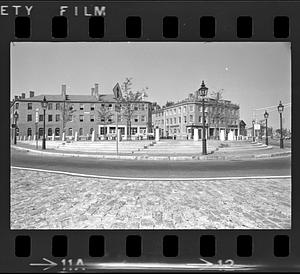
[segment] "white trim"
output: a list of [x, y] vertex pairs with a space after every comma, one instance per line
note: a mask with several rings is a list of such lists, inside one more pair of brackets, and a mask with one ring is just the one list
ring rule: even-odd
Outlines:
[[257, 179], [287, 179], [291, 178], [291, 175], [273, 176], [254, 176], [234, 177], [236, 176], [228, 177], [214, 177], [208, 178], [210, 177], [200, 178], [167, 178], [163, 177], [161, 178], [157, 177], [152, 178], [138, 177], [137, 178], [133, 177], [128, 177], [106, 176], [98, 175], [86, 174], [76, 173], [63, 171], [51, 170], [33, 168], [21, 167], [11, 166], [12, 169], [26, 170], [42, 172], [47, 172], [52, 173], [63, 174], [71, 176], [75, 176], [92, 178], [107, 179], [124, 180], [128, 180], [155, 181], [193, 181], [202, 180], [206, 181], [213, 180], [224, 180]]

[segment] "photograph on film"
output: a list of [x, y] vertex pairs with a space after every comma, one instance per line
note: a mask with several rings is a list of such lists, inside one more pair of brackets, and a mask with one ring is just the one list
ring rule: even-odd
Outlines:
[[291, 123], [291, 50], [289, 42], [98, 42], [12, 42], [10, 46], [11, 61], [10, 122], [11, 165], [10, 182], [10, 225], [11, 229], [234, 229], [291, 229]]

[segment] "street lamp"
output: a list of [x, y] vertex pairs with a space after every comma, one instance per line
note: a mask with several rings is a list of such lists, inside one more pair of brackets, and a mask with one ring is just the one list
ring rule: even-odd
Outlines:
[[252, 120], [252, 141], [255, 142], [255, 129], [254, 128], [255, 120]]
[[281, 102], [280, 100], [280, 102], [277, 108], [278, 108], [278, 111], [280, 115], [280, 148], [284, 148], [283, 139], [282, 121], [282, 113], [284, 109], [284, 105]]
[[46, 149], [46, 133], [45, 118], [46, 110], [48, 103], [46, 100], [46, 99], [45, 95], [41, 104], [43, 109], [43, 136], [42, 145], [42, 149]]
[[18, 144], [17, 143], [17, 122], [19, 115], [17, 111], [15, 111], [14, 114], [15, 124], [15, 128], [14, 141], [14, 145]]
[[199, 89], [200, 95], [202, 98], [202, 116], [203, 120], [202, 129], [203, 133], [202, 144], [202, 153], [203, 155], [207, 155], [206, 137], [205, 128], [205, 107], [204, 96], [205, 98], [208, 92], [208, 88], [205, 85], [203, 80], [201, 86]]
[[267, 120], [269, 116], [269, 113], [266, 111], [265, 110], [264, 116], [266, 124], [266, 138], [265, 143], [268, 147], [268, 129]]

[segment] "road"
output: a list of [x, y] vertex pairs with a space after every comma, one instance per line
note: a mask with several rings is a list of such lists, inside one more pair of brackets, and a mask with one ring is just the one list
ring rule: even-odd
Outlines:
[[268, 176], [291, 175], [291, 157], [279, 158], [234, 161], [156, 161], [116, 160], [108, 160], [88, 158], [61, 157], [40, 155], [32, 154], [28, 152], [11, 149], [11, 166], [62, 171], [77, 173], [117, 177], [144, 178], [205, 178], [235, 176], [233, 177], [244, 176]]

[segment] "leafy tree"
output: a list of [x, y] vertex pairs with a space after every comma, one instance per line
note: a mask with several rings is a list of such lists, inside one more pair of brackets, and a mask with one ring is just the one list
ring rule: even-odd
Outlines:
[[148, 91], [148, 87], [146, 87], [141, 90], [137, 91], [133, 91], [132, 88], [132, 78], [126, 78], [121, 87], [122, 89], [122, 97], [123, 97], [121, 101], [121, 115], [122, 119], [126, 121], [127, 127], [127, 138], [128, 136], [130, 140], [131, 138], [131, 125], [132, 119], [134, 115], [138, 109], [136, 107], [136, 103], [138, 103], [144, 100], [144, 98], [148, 96], [146, 92], [147, 89]]

